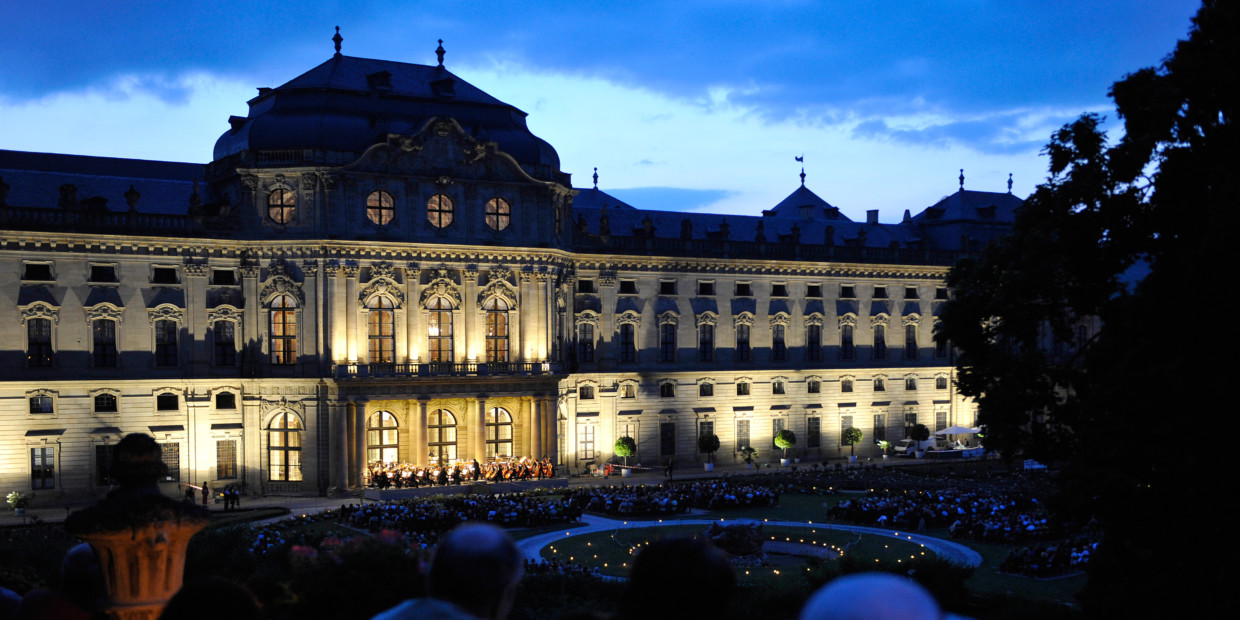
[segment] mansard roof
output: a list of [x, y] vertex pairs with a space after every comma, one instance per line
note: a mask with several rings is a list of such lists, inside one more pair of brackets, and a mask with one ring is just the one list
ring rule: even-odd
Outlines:
[[348, 162], [390, 134], [415, 135], [432, 117], [454, 117], [466, 132], [480, 140], [497, 142], [500, 150], [513, 156], [533, 177], [545, 179], [560, 171], [558, 155], [552, 146], [529, 132], [524, 112], [487, 94], [442, 67], [337, 55], [277, 88], [260, 88], [258, 96], [249, 101], [249, 116], [230, 118], [231, 128], [218, 139], [214, 151], [215, 161], [245, 152], [302, 151], [312, 160]]
[[61, 188], [67, 184], [76, 187], [76, 202], [113, 212], [123, 212], [129, 210], [125, 195], [131, 186], [140, 194], [137, 210], [145, 213], [168, 214], [186, 214], [195, 180], [201, 181], [206, 173], [203, 164], [0, 150], [0, 177], [9, 188], [5, 202], [10, 207], [52, 208], [61, 203]]
[[943, 198], [914, 217], [914, 221], [928, 225], [944, 223], [969, 222], [1010, 224], [1014, 222], [1015, 210], [1024, 202], [1010, 193], [989, 192], [960, 189], [956, 192]]
[[773, 208], [763, 212], [763, 216], [788, 217], [806, 219], [817, 219], [851, 221], [836, 208], [810, 190], [803, 183], [787, 197]]

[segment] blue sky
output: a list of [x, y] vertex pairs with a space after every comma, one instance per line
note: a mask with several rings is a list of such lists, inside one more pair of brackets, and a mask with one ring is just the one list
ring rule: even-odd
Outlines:
[[205, 162], [230, 115], [243, 115], [256, 87], [280, 85], [330, 57], [333, 26], [341, 26], [344, 54], [433, 65], [436, 39], [444, 39], [447, 67], [462, 78], [529, 113], [530, 129], [556, 147], [576, 186], [588, 187], [593, 167], [599, 167], [600, 187], [640, 207], [752, 214], [774, 205], [799, 185], [797, 155], [804, 154], [808, 187], [855, 219], [876, 208], [885, 222], [925, 207], [955, 190], [961, 167], [969, 189], [1005, 191], [1009, 172], [1022, 197], [1046, 177], [1046, 161], [1038, 154], [1053, 130], [1087, 110], [1116, 118], [1106, 90], [1126, 73], [1160, 62], [1186, 34], [1199, 3], [1184, 1], [894, 1], [538, 2], [212, 2], [189, 8], [181, 2], [2, 2], [0, 9], [0, 149]]

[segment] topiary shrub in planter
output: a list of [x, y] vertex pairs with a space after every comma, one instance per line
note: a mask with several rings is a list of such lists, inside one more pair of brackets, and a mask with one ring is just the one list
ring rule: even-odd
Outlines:
[[924, 454], [924, 450], [921, 445], [921, 442], [928, 440], [930, 436], [930, 432], [927, 426], [919, 423], [914, 426], [910, 432], [910, 438], [917, 442], [914, 448], [916, 453], [919, 458]]
[[614, 445], [614, 454], [624, 459], [624, 463], [627, 472], [627, 458], [636, 454], [637, 448], [635, 440], [630, 436], [624, 436], [617, 439]]
[[850, 446], [850, 460], [855, 462], [855, 445], [861, 441], [863, 437], [863, 434], [861, 430], [855, 427], [849, 427], [843, 431], [842, 436], [843, 442]]
[[712, 433], [700, 435], [698, 439], [698, 448], [700, 452], [705, 452], [708, 456], [708, 460], [705, 466], [706, 471], [713, 471], [713, 455], [720, 447], [720, 441], [717, 435]]
[[792, 430], [786, 429], [781, 429], [774, 438], [774, 442], [777, 447], [783, 450], [782, 464], [787, 464], [787, 449], [796, 445], [796, 437]]

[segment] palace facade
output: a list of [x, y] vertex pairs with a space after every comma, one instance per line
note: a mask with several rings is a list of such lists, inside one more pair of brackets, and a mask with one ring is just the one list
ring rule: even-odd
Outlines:
[[975, 406], [952, 388], [952, 352], [931, 339], [949, 265], [1008, 227], [1019, 198], [962, 189], [899, 222], [852, 221], [801, 183], [782, 203], [748, 217], [640, 210], [594, 187], [575, 189], [552, 147], [528, 131], [524, 113], [468, 84], [444, 67], [441, 47], [438, 66], [424, 66], [336, 55], [278, 88], [260, 88], [245, 117], [231, 117], [208, 165], [0, 151], [0, 478], [0, 490], [34, 490], [39, 500], [103, 494], [112, 447], [127, 432], [151, 433], [163, 446], [171, 483], [245, 484], [252, 492], [322, 494], [365, 485], [367, 462], [545, 456], [572, 471], [607, 460], [617, 437], [633, 436], [639, 449], [629, 463], [691, 465], [707, 460], [697, 449], [698, 434], [717, 433], [723, 446], [713, 458], [730, 463], [744, 445], [758, 448], [760, 462], [779, 457], [772, 436], [787, 427], [799, 438], [790, 456], [818, 459], [846, 455], [841, 429], [855, 426], [865, 433], [857, 454], [876, 456], [875, 440], [900, 440], [916, 422], [933, 428], [974, 424]]

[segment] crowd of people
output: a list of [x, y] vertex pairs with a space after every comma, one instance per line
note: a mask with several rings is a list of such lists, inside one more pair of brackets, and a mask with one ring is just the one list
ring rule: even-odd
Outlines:
[[914, 531], [947, 527], [953, 537], [1005, 543], [1043, 538], [1057, 533], [1045, 509], [1033, 496], [1016, 492], [988, 493], [952, 488], [934, 490], [875, 491], [863, 497], [841, 501], [828, 511], [829, 518], [867, 525]]
[[1059, 576], [1084, 570], [1099, 542], [1087, 536], [1079, 536], [1069, 540], [1041, 544], [1031, 547], [1021, 547], [1010, 552], [1000, 565], [1000, 571], [1007, 573], [1042, 578]]
[[457, 485], [467, 482], [498, 482], [518, 480], [547, 479], [555, 477], [555, 466], [549, 458], [535, 460], [528, 457], [516, 459], [496, 459], [480, 463], [477, 459], [456, 461], [449, 463], [437, 463], [425, 466], [404, 463], [375, 461], [369, 464], [366, 477], [368, 486], [381, 489]]
[[461, 523], [468, 522], [487, 522], [503, 527], [533, 527], [578, 522], [583, 510], [571, 501], [565, 501], [562, 495], [523, 493], [456, 496], [421, 499], [409, 499], [344, 506], [339, 513], [341, 522], [355, 528], [375, 532], [387, 530], [401, 532], [421, 546], [433, 545], [444, 532]]

